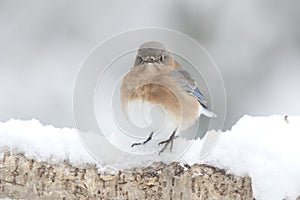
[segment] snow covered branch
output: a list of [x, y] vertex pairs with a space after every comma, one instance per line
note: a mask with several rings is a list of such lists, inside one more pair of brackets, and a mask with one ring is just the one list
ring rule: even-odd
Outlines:
[[[194, 140], [191, 146], [180, 159], [180, 164], [169, 162], [160, 163], [156, 157], [145, 158], [145, 160], [131, 160], [121, 157], [116, 157], [111, 163], [101, 164], [97, 163], [83, 147], [78, 136], [78, 131], [74, 129], [61, 129], [43, 125], [36, 120], [27, 121], [13, 120], [0, 124], [0, 198], [8, 197], [23, 198], [33, 195], [35, 197], [66, 197], [66, 199], [84, 198], [91, 199], [95, 198], [102, 199], [145, 199], [159, 199], [160, 197], [170, 199], [186, 199], [214, 197], [218, 199], [252, 199], [252, 189], [254, 198], [259, 200], [280, 199], [294, 199], [299, 198], [300, 190], [300, 116], [279, 116], [257, 117], [244, 116], [228, 131], [214, 133], [221, 134], [220, 140], [209, 156], [203, 160], [199, 159], [199, 151], [200, 139]], [[179, 138], [174, 145], [176, 153], [176, 147], [186, 141]], [[108, 170], [110, 166], [119, 170], [115, 172]], [[149, 159], [153, 159], [153, 163], [149, 168]]]
[[52, 164], [45, 162], [37, 162], [32, 159], [27, 158], [21, 154], [11, 154], [6, 152], [1, 154], [0, 169], [0, 197], [20, 198], [31, 199], [41, 198], [58, 199], [116, 199], [120, 200], [124, 199], [179, 199], [183, 200], [188, 199], [229, 199], [252, 199], [251, 179], [248, 177], [243, 177], [235, 176], [217, 168], [205, 165], [195, 165], [191, 166], [174, 163], [167, 165], [160, 163], [156, 163], [149, 167], [145, 168], [137, 168], [130, 172], [125, 171], [114, 174], [98, 173], [96, 166], [87, 166], [84, 168], [75, 167], [66, 162], [63, 164]]

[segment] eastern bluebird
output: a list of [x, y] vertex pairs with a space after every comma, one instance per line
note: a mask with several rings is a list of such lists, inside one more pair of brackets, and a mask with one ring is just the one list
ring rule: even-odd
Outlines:
[[[168, 126], [172, 128], [172, 134], [168, 139], [159, 143], [158, 145], [165, 144], [159, 153], [162, 153], [169, 144], [171, 144], [170, 149], [172, 149], [173, 141], [176, 137], [177, 133], [193, 125], [200, 116], [202, 114], [209, 117], [215, 117], [215, 114], [208, 110], [207, 102], [189, 73], [183, 69], [181, 65], [175, 61], [172, 54], [165, 48], [163, 44], [153, 41], [143, 43], [140, 47], [137, 54], [134, 65], [128, 73], [124, 77], [121, 84], [121, 98], [122, 106], [126, 116], [137, 123], [143, 123], [142, 119], [138, 116], [154, 105], [161, 105], [166, 112]], [[134, 143], [132, 146], [144, 144], [151, 140], [153, 135], [153, 131], [143, 143]]]

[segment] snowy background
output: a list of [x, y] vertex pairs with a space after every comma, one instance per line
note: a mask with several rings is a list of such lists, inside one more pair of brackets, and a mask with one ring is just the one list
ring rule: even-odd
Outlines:
[[[84, 60], [95, 46], [109, 37], [122, 31], [145, 26], [153, 26], [174, 29], [193, 37], [206, 48], [218, 66], [223, 77], [227, 94], [227, 120], [225, 124], [225, 131], [215, 149], [204, 162], [218, 166], [237, 174], [247, 174], [252, 176], [255, 198], [269, 200], [286, 198], [295, 199], [300, 193], [300, 151], [299, 147], [300, 121], [300, 105], [300, 23], [300, 1], [249, 0], [241, 1], [236, 0], [190, 1], [171, 0], [161, 1], [99, 1], [87, 2], [78, 0], [22, 1], [0, 0], [0, 146], [20, 150], [40, 160], [62, 160], [68, 158], [72, 163], [95, 162], [80, 144], [78, 133], [74, 124], [72, 108], [72, 95], [76, 77]], [[191, 163], [198, 162], [200, 140], [196, 140], [181, 161]], [[106, 169], [110, 166], [119, 167], [117, 161], [104, 165], [99, 165], [99, 169]], [[241, 117], [245, 114], [256, 116], [279, 115], [267, 117]], [[288, 124], [283, 118], [286, 114], [290, 115]], [[176, 144], [185, 144], [185, 140], [179, 139]], [[8, 120], [12, 118], [31, 121]], [[150, 159], [162, 159], [159, 157]]]
[[60, 0], [44, 1], [22, 1], [0, 0], [0, 121], [6, 121], [11, 118], [29, 119], [37, 118], [44, 124], [51, 124], [57, 127], [74, 127], [72, 108], [72, 95], [74, 84], [82, 62], [87, 56], [91, 49], [111, 35], [134, 28], [148, 26], [156, 26], [174, 29], [189, 35], [194, 38], [206, 48], [217, 64], [223, 76], [228, 98], [226, 129], [229, 129], [243, 114], [259, 115], [282, 114], [291, 114], [300, 115], [300, 91], [300, 26], [299, 22], [300, 14], [300, 1], [252, 0], [241, 1], [235, 0], [223, 1], [219, 0], [207, 1], [202, 0], [198, 1], [143, 1], [91, 1], [93, 2]]

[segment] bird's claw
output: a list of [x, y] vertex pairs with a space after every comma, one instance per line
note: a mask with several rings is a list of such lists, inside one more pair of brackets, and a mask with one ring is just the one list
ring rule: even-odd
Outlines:
[[144, 142], [138, 143], [133, 143], [131, 146], [131, 148], [135, 146], [142, 145], [143, 145], [150, 141], [152, 138], [154, 132], [151, 132], [149, 136]]
[[159, 151], [159, 155], [163, 152], [164, 152], [168, 145], [171, 143], [170, 150], [171, 152], [173, 147], [173, 142], [176, 137], [175, 135], [177, 130], [174, 130], [172, 134], [169, 139], [166, 140], [158, 143], [158, 145], [160, 145], [165, 144], [163, 148]]

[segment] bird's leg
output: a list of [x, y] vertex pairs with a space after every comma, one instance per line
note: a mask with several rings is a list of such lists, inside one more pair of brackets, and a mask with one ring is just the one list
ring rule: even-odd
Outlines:
[[170, 150], [171, 151], [173, 146], [173, 142], [176, 137], [175, 135], [177, 130], [178, 129], [175, 129], [169, 139], [166, 140], [159, 143], [158, 145], [165, 144], [164, 147], [160, 150], [159, 155], [163, 152], [164, 152], [167, 146], [171, 143]]
[[151, 132], [147, 139], [143, 142], [137, 143], [132, 144], [131, 147], [138, 146], [139, 145], [143, 145], [150, 141], [152, 138], [154, 132]]

